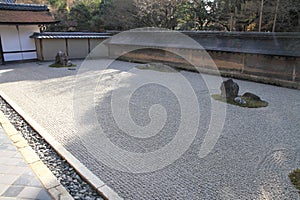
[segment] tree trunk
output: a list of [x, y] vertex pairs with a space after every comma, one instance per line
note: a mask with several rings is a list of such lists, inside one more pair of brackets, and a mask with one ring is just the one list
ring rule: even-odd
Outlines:
[[259, 30], [257, 31], [261, 32], [262, 22], [263, 8], [264, 0], [261, 0], [261, 4], [260, 15], [259, 26]]
[[234, 31], [233, 30], [233, 13], [231, 13], [230, 18], [230, 32]]
[[275, 32], [276, 23], [278, 12], [279, 4], [280, 0], [277, 0], [275, 11], [274, 19], [273, 24], [272, 32]]

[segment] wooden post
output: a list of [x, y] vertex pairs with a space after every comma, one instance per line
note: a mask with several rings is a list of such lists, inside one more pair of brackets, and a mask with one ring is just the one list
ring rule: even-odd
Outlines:
[[1, 60], [1, 64], [5, 64], [4, 56], [2, 44], [1, 35], [0, 36], [0, 52]]
[[260, 15], [259, 26], [259, 30], [257, 31], [261, 32], [262, 22], [263, 8], [264, 0], [261, 0], [261, 4]]
[[69, 49], [68, 40], [69, 39], [65, 38], [66, 52], [65, 52], [68, 57], [69, 55]]
[[40, 46], [40, 50], [41, 54], [40, 57], [41, 55], [41, 60], [44, 61], [44, 52], [42, 51], [44, 51], [43, 47], [43, 43], [42, 39], [38, 39]]
[[88, 38], [88, 55], [91, 51], [90, 42], [90, 38]]

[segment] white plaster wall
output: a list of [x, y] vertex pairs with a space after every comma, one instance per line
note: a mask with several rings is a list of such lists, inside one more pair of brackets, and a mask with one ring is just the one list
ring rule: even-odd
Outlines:
[[61, 51], [66, 53], [66, 44], [65, 39], [42, 39], [42, 51], [44, 60], [55, 60], [55, 57], [58, 52]]
[[[37, 25], [19, 26], [18, 27], [14, 25], [0, 25], [0, 34], [1, 36], [2, 48], [4, 52], [11, 51], [36, 50], [34, 39], [29, 38], [29, 36], [33, 34], [33, 32], [39, 32], [39, 29]], [[7, 61], [24, 60], [29, 59], [33, 59], [37, 58], [36, 52], [28, 52], [24, 53], [18, 53], [4, 54], [4, 60]]]
[[[26, 26], [19, 26], [19, 30], [20, 42], [21, 50], [36, 50], [35, 42], [34, 39], [30, 38], [31, 35], [35, 32], [39, 32], [39, 29], [37, 25], [30, 25]], [[23, 55], [23, 60], [30, 59], [36, 59], [37, 57], [37, 53], [35, 52], [25, 52], [27, 53], [22, 53]]]
[[[19, 39], [18, 35], [18, 31], [16, 27], [17, 26], [2, 26], [1, 24], [0, 28], [0, 32], [2, 45], [2, 49], [4, 52], [11, 51], [20, 51]], [[20, 53], [16, 54], [4, 54], [4, 59], [5, 61], [18, 60], [22, 60], [22, 54]]]
[[[106, 39], [90, 39], [90, 47], [91, 53], [90, 51], [90, 56], [97, 58], [98, 57], [107, 57], [108, 55], [108, 49], [106, 45], [105, 47], [107, 48], [103, 48], [104, 46], [105, 45], [101, 46], [101, 48], [100, 49], [96, 48], [99, 44], [103, 42]], [[95, 48], [97, 49], [94, 49]]]
[[86, 39], [68, 39], [68, 51], [69, 57], [70, 59], [79, 58], [85, 58], [88, 54], [88, 40]]

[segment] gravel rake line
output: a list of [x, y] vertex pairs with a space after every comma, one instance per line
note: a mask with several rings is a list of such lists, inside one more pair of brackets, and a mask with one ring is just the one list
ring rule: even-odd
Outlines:
[[16, 129], [27, 141], [29, 145], [36, 153], [42, 161], [50, 170], [57, 178], [58, 180], [66, 189], [74, 199], [97, 200], [103, 200], [103, 197], [98, 194], [95, 189], [86, 182], [67, 161], [62, 158], [33, 128], [3, 99], [0, 95], [0, 109], [9, 120]]

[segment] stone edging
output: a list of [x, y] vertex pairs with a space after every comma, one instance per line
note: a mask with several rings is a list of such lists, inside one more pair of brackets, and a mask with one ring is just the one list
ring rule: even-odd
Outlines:
[[[75, 169], [78, 174], [94, 188], [99, 193], [106, 199], [113, 200], [121, 200], [122, 198], [113, 190], [108, 186], [88, 169], [68, 151], [58, 142], [42, 127], [34, 120], [28, 115], [12, 100], [5, 94], [0, 90], [0, 96], [24, 119], [49, 145], [64, 159]], [[14, 127], [4, 115], [0, 110], [0, 122], [2, 125], [4, 130], [25, 158], [26, 161], [37, 175], [40, 179], [43, 184], [50, 194], [56, 199], [73, 199], [63, 186], [61, 186], [59, 182], [49, 169], [45, 166], [28, 144], [26, 140], [20, 135]], [[31, 152], [27, 159], [26, 156], [28, 152]], [[27, 146], [23, 146], [26, 142]], [[46, 173], [47, 169], [49, 173]], [[27, 162], [30, 161], [31, 163]]]

